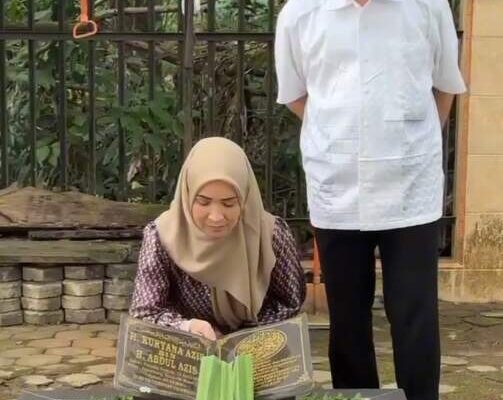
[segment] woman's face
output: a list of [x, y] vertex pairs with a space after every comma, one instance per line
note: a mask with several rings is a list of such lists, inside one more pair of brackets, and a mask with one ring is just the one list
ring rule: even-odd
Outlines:
[[211, 181], [206, 184], [200, 189], [195, 198], [192, 208], [192, 216], [196, 226], [211, 238], [216, 239], [224, 237], [230, 233], [239, 221], [241, 210], [238, 196], [233, 186], [223, 181]]

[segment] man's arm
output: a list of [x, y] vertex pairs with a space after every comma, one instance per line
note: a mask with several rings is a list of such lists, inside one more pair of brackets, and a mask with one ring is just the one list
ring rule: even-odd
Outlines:
[[447, 93], [434, 89], [434, 95], [437, 107], [441, 125], [442, 129], [444, 128], [449, 117], [454, 98], [454, 94]]
[[287, 107], [301, 120], [303, 119], [304, 115], [305, 106], [307, 101], [307, 95], [305, 96], [300, 98], [292, 102], [287, 104]]

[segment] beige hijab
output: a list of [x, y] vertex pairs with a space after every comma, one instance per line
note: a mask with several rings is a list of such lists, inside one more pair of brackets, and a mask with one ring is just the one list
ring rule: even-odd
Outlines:
[[[212, 137], [200, 141], [193, 147], [181, 169], [174, 198], [169, 209], [158, 217], [156, 224], [162, 245], [177, 265], [193, 278], [212, 287], [212, 302], [214, 314], [219, 325], [228, 327], [234, 331], [246, 321], [256, 321], [270, 282], [270, 276], [276, 260], [272, 247], [272, 239], [275, 217], [264, 210], [259, 188], [250, 164], [243, 150], [233, 142], [224, 138]], [[228, 236], [216, 240], [207, 237], [194, 223], [191, 212], [192, 205], [199, 190], [207, 183], [215, 180], [222, 180], [232, 185], [236, 191], [241, 207], [240, 221]]]

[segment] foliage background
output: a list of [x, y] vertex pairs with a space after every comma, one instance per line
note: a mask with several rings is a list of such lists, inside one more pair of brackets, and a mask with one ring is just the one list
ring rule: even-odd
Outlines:
[[[156, 42], [156, 92], [154, 101], [149, 101], [147, 43], [135, 41], [126, 42], [127, 72], [127, 107], [119, 107], [117, 99], [118, 52], [116, 43], [98, 40], [96, 73], [97, 155], [97, 195], [117, 199], [119, 179], [118, 120], [127, 127], [128, 195], [129, 201], [170, 201], [181, 159], [182, 120], [180, 110], [180, 85], [178, 47], [177, 42]], [[37, 185], [44, 187], [57, 187], [59, 174], [58, 106], [57, 42], [37, 42], [36, 89], [37, 106], [36, 131]], [[66, 45], [66, 84], [69, 169], [71, 187], [86, 192], [89, 186], [88, 89], [88, 43], [68, 41]], [[28, 183], [30, 170], [29, 155], [29, 111], [28, 47], [26, 41], [7, 41], [9, 154], [11, 179], [22, 184]], [[245, 93], [246, 115], [244, 145], [260, 180], [264, 185], [265, 153], [264, 121], [267, 97], [264, 90], [266, 45], [249, 41], [246, 45], [246, 69]], [[296, 123], [283, 108], [275, 107], [274, 163], [275, 175], [275, 209], [285, 216], [295, 214], [295, 196], [299, 167]], [[217, 46], [217, 124], [220, 135], [231, 136], [238, 116], [236, 106], [236, 44], [220, 42]], [[195, 138], [205, 136], [207, 87], [206, 78], [207, 47], [200, 43], [195, 50], [194, 105]], [[245, 16], [248, 31], [267, 31], [268, 0], [248, 0]], [[155, 30], [159, 32], [178, 30], [178, 0], [155, 1], [165, 12], [157, 14]], [[217, 30], [237, 31], [237, 2], [233, 0], [218, 0], [217, 5]], [[36, 0], [35, 21], [38, 26], [57, 29], [57, 0]], [[95, 0], [95, 14], [103, 30], [117, 30], [116, 0]], [[26, 0], [6, 0], [6, 25], [27, 24]], [[126, 31], [147, 31], [146, 13], [126, 17]], [[70, 25], [79, 15], [79, 0], [66, 1], [65, 14]], [[201, 12], [195, 18], [196, 30], [206, 30], [206, 4], [203, 0]], [[125, 1], [125, 7], [146, 7], [147, 0]], [[149, 197], [153, 165], [156, 171], [155, 178], [156, 196]]]
[[[119, 199], [119, 162], [118, 121], [126, 128], [127, 200], [135, 202], [169, 202], [175, 186], [177, 174], [182, 160], [181, 151], [183, 135], [179, 46], [176, 42], [155, 42], [155, 101], [148, 100], [148, 44], [140, 41], [126, 41], [127, 99], [125, 108], [118, 105], [118, 50], [116, 42], [96, 41], [96, 195], [111, 199]], [[58, 45], [56, 41], [36, 43], [36, 182], [37, 186], [58, 189], [60, 154], [57, 95], [59, 78], [57, 69]], [[88, 88], [88, 42], [67, 41], [65, 61], [66, 77], [69, 183], [72, 189], [90, 193], [90, 172]], [[8, 145], [10, 180], [24, 185], [30, 183], [30, 130], [28, 45], [26, 41], [7, 41], [7, 92], [9, 141]], [[286, 109], [275, 105], [273, 119], [273, 212], [284, 217], [300, 218], [306, 215], [305, 190], [298, 147], [299, 124]], [[245, 82], [244, 147], [251, 160], [264, 194], [265, 188], [266, 139], [265, 135], [267, 60], [266, 43], [245, 42]], [[217, 43], [216, 70], [216, 125], [218, 134], [231, 137], [240, 118], [237, 102], [236, 79], [237, 43]], [[193, 104], [195, 140], [206, 135], [208, 131], [207, 102], [209, 89], [207, 71], [208, 49], [206, 44], [198, 43], [194, 55], [194, 89]], [[117, 30], [117, 2], [124, 1], [126, 7], [146, 8], [148, 0], [95, 0], [95, 16], [104, 32]], [[155, 5], [163, 10], [156, 15], [155, 28], [157, 32], [179, 32], [178, 12], [182, 0], [156, 0]], [[264, 32], [268, 30], [268, 0], [246, 0], [246, 31]], [[216, 0], [216, 29], [220, 31], [237, 31], [238, 0]], [[41, 28], [57, 30], [58, 0], [35, 0], [35, 25]], [[4, 2], [7, 26], [27, 27], [27, 0], [0, 0]], [[147, 16], [145, 12], [126, 16], [126, 31], [147, 31]], [[80, 0], [65, 0], [65, 13], [69, 29], [80, 13]], [[202, 0], [201, 11], [195, 16], [195, 30], [207, 31], [207, 0]], [[461, 0], [451, 0], [455, 16], [459, 13]], [[307, 230], [296, 232], [302, 242], [310, 236]], [[286, 0], [274, 0], [276, 14]], [[452, 209], [452, 193], [448, 193], [447, 210]], [[455, 149], [455, 137], [451, 136], [451, 150]], [[452, 182], [455, 175], [448, 173], [447, 179]], [[452, 171], [454, 157], [449, 156]]]

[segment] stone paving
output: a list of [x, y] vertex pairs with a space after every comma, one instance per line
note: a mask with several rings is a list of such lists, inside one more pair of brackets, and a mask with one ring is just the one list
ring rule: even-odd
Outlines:
[[[118, 326], [110, 324], [91, 324], [87, 325], [66, 324], [54, 326], [37, 327], [28, 325], [0, 328], [0, 400], [15, 400], [23, 388], [34, 388], [83, 387], [93, 385], [111, 384], [115, 366], [116, 343]], [[503, 304], [490, 304], [482, 305], [441, 303], [441, 327], [443, 346], [441, 400], [503, 400]], [[375, 338], [382, 386], [390, 388], [395, 387], [391, 345], [388, 326], [383, 310], [374, 310], [375, 322]], [[328, 330], [319, 328], [311, 330], [313, 361], [317, 385], [329, 387], [330, 378], [327, 355]], [[314, 326], [321, 326], [326, 319], [322, 316], [313, 318]]]

